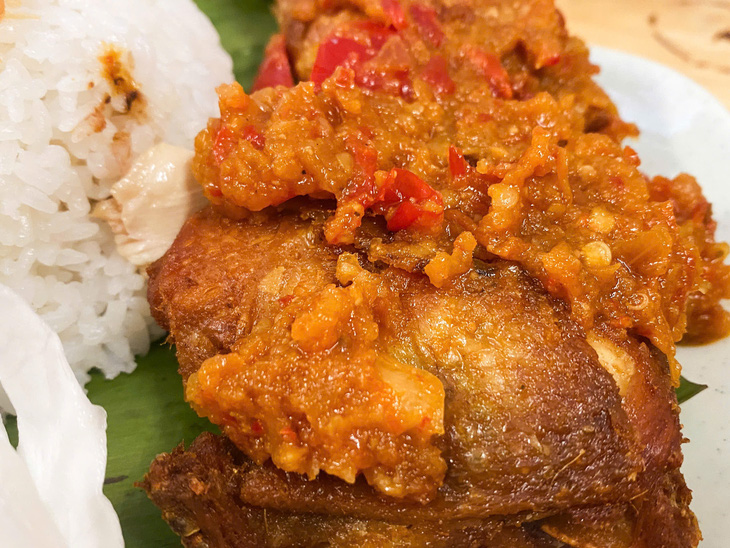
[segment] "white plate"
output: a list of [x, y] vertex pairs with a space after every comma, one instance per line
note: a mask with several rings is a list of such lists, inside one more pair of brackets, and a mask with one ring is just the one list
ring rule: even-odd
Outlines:
[[[693, 81], [666, 67], [632, 55], [594, 46], [590, 58], [603, 69], [597, 80], [614, 100], [623, 118], [638, 125], [642, 133], [637, 143], [631, 143], [642, 160], [642, 169], [649, 175], [661, 174], [670, 177], [684, 171], [696, 176], [712, 206], [718, 224], [717, 239], [730, 241], [730, 114], [716, 98]], [[698, 517], [704, 540], [700, 545], [704, 548], [723, 548], [728, 546], [730, 534], [725, 527], [730, 515], [730, 338], [708, 346], [679, 348], [678, 355], [685, 376], [692, 381], [707, 384], [709, 388], [682, 406], [681, 420], [690, 443], [683, 446], [685, 457], [683, 469], [688, 485], [693, 491], [692, 508]]]

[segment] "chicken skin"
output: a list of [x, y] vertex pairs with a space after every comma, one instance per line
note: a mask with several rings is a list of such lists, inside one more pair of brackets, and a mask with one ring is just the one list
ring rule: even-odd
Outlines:
[[[446, 519], [458, 528], [461, 519], [517, 523], [558, 514], [575, 507], [617, 504], [639, 498], [675, 472], [681, 462], [679, 425], [665, 358], [641, 342], [627, 341], [608, 327], [585, 334], [570, 318], [563, 303], [552, 298], [518, 267], [505, 263], [485, 263], [461, 275], [455, 285], [438, 289], [425, 277], [383, 265], [376, 269], [354, 248], [334, 248], [324, 245], [327, 212], [320, 204], [301, 203], [233, 222], [210, 208], [190, 218], [167, 254], [150, 269], [150, 299], [156, 319], [169, 330], [177, 351], [188, 400], [199, 413], [210, 418], [251, 460], [239, 493], [245, 505], [298, 515], [311, 514], [405, 525]], [[544, 522], [551, 532], [571, 529], [571, 521]], [[684, 498], [680, 503], [692, 532], [697, 530]], [[670, 486], [683, 485], [680, 475]]]
[[[676, 540], [665, 546], [692, 546], [697, 538], [696, 522], [688, 508], [689, 494], [679, 473], [681, 435], [665, 358], [642, 343], [625, 340], [607, 328], [584, 335], [559, 301], [555, 301], [517, 267], [500, 262], [463, 274], [457, 286], [437, 290], [426, 278], [388, 267], [365, 270], [355, 250], [323, 246], [326, 210], [302, 203], [294, 209], [265, 212], [244, 221], [231, 221], [209, 208], [190, 219], [167, 255], [151, 268], [150, 297], [156, 317], [176, 342], [187, 397], [198, 412], [220, 425], [231, 441], [204, 436], [190, 448], [159, 457], [144, 485], [171, 524], [194, 546], [203, 539], [210, 546], [315, 545], [346, 546], [355, 540], [399, 546], [556, 546], [558, 541], [610, 540], [617, 546], [653, 546], [632, 543], [668, 530]], [[310, 346], [306, 335], [330, 341], [329, 347]], [[333, 303], [328, 296], [335, 290], [348, 291]], [[364, 324], [372, 337], [355, 336]], [[212, 504], [218, 514], [202, 516]], [[259, 527], [265, 509], [268, 527]], [[237, 478], [234, 489], [224, 478]], [[641, 524], [661, 522], [661, 529]]]

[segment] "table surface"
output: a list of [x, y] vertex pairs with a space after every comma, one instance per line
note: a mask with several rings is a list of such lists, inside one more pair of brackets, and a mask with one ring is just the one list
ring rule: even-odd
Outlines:
[[639, 55], [666, 65], [693, 79], [711, 92], [730, 109], [730, 0], [555, 0], [565, 17], [569, 31], [589, 43], [608, 47]]

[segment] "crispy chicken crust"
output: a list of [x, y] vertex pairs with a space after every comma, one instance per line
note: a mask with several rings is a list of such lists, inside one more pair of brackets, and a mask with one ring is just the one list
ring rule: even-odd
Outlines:
[[[186, 449], [180, 446], [171, 453], [160, 455], [153, 463], [141, 486], [161, 509], [163, 517], [188, 548], [341, 547], [353, 546], [409, 548], [424, 547], [555, 548], [571, 546], [578, 548], [597, 546], [616, 548], [681, 548], [696, 545], [699, 539], [695, 520], [688, 508], [690, 495], [678, 471], [668, 475], [642, 498], [631, 503], [574, 509], [539, 521], [533, 516], [495, 516], [484, 519], [447, 519], [405, 522], [369, 517], [351, 517], [316, 510], [295, 512], [278, 509], [268, 501], [287, 495], [280, 483], [262, 481], [254, 476], [261, 469], [247, 458], [226, 438], [204, 433]], [[337, 480], [321, 477], [313, 482], [320, 501], [338, 497], [340, 490], [356, 491], [353, 498], [364, 503], [377, 496], [365, 486], [338, 485]], [[254, 489], [259, 503], [255, 505], [246, 500]], [[272, 475], [282, 475], [279, 471], [271, 470]]]
[[[150, 270], [150, 299], [157, 319], [171, 330], [186, 383], [186, 395], [197, 411], [221, 426], [230, 439], [260, 463], [270, 456], [279, 468], [316, 476], [317, 468], [351, 482], [360, 471], [380, 492], [425, 501], [433, 498], [448, 464], [450, 478], [469, 477], [469, 489], [448, 488], [441, 495], [484, 515], [611, 500], [637, 492], [636, 477], [642, 465], [615, 382], [560, 303], [552, 300], [516, 266], [483, 264], [483, 270], [464, 274], [456, 287], [438, 290], [424, 277], [388, 267], [376, 273], [363, 269], [354, 253], [322, 246], [324, 224], [295, 213], [275, 212], [237, 223], [208, 210], [190, 219], [163, 261]], [[326, 348], [308, 347], [294, 337], [299, 321], [310, 323], [304, 331], [315, 332], [322, 324], [339, 326], [339, 335]], [[395, 387], [400, 408], [371, 410], [372, 402], [390, 398]], [[372, 379], [382, 361], [401, 369], [388, 372], [390, 385]], [[347, 291], [358, 304], [353, 307], [344, 297], [332, 305], [328, 297], [334, 290]], [[351, 331], [365, 325], [370, 338], [358, 337]], [[441, 398], [430, 401], [424, 382]], [[298, 457], [303, 467], [289, 466]], [[325, 217], [317, 208], [310, 215]]]
[[[365, 519], [313, 513], [295, 513], [247, 504], [240, 496], [240, 490], [257, 467], [225, 438], [203, 433], [186, 451], [181, 445], [171, 453], [158, 456], [141, 486], [163, 511], [163, 517], [181, 538], [183, 545], [189, 548], [224, 548], [311, 547], [349, 548], [353, 546], [376, 547], [388, 546], [413, 548], [426, 546], [439, 547], [487, 546], [494, 548], [546, 548], [563, 546], [535, 527], [521, 527], [501, 519], [467, 519], [443, 522], [433, 521], [415, 524], [401, 524], [375, 519]], [[278, 487], [258, 484], [262, 498]], [[337, 487], [326, 484], [322, 486], [322, 496]]]

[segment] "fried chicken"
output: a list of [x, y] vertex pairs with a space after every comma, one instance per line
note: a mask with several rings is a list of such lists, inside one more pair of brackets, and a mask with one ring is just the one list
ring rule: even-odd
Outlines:
[[[181, 446], [168, 455], [161, 455], [152, 465], [143, 485], [154, 502], [163, 509], [163, 516], [187, 548], [222, 547], [232, 548], [324, 546], [334, 548], [395, 546], [404, 548], [430, 546], [435, 548], [465, 546], [489, 546], [493, 548], [549, 548], [563, 545], [534, 527], [521, 527], [498, 520], [465, 519], [441, 522], [434, 521], [406, 524], [370, 519], [362, 519], [329, 514], [295, 513], [247, 504], [240, 496], [241, 490], [258, 468], [225, 438], [203, 433], [185, 452]], [[257, 487], [264, 499], [268, 492], [281, 487], [258, 482]], [[317, 493], [322, 499], [336, 490], [337, 486], [324, 484]]]
[[225, 437], [204, 436], [155, 460], [143, 486], [187, 546], [539, 546], [693, 547], [700, 535], [681, 472], [681, 435], [673, 386], [680, 376], [674, 345], [686, 333], [693, 339], [724, 336], [730, 324], [719, 300], [730, 295], [730, 269], [724, 262], [728, 246], [716, 243], [710, 207], [692, 177], [647, 179], [635, 152], [620, 142], [635, 132], [595, 82], [585, 45], [569, 35], [551, 0], [278, 0], [275, 10], [283, 33], [272, 38], [251, 95], [236, 84], [219, 87], [221, 113], [198, 135], [193, 170], [213, 206], [190, 218], [165, 256], [150, 268], [149, 299], [153, 315], [176, 346], [187, 401], [222, 430]]
[[[157, 320], [171, 331], [186, 382], [186, 395], [198, 412], [218, 424], [230, 438], [260, 463], [270, 456], [279, 468], [316, 477], [319, 469], [352, 482], [361, 471], [383, 494], [429, 500], [442, 481], [448, 461], [450, 477], [470, 476], [472, 489], [448, 494], [454, 501], [488, 499], [479, 503], [478, 513], [508, 513], [555, 504], [603, 501], [631, 491], [640, 466], [615, 384], [561, 304], [552, 301], [519, 269], [505, 265], [483, 265], [484, 271], [464, 274], [457, 285], [439, 291], [425, 279], [390, 267], [378, 272], [363, 269], [356, 255], [323, 246], [323, 223], [282, 212], [261, 215], [255, 220], [233, 223], [210, 210], [189, 220], [158, 270], [151, 272], [150, 295]], [[534, 481], [522, 486], [525, 475]]]
[[[351, 250], [323, 245], [327, 214], [319, 205], [300, 203], [235, 222], [208, 208], [188, 221], [168, 254], [150, 270], [150, 298], [157, 321], [172, 332], [189, 400], [257, 463], [248, 460], [236, 490], [240, 503], [221, 512], [246, 515], [264, 508], [286, 514], [286, 520], [313, 520], [312, 530], [321, 530], [321, 520], [340, 524], [344, 531], [386, 527], [385, 538], [400, 538], [399, 527], [430, 521], [440, 524], [422, 533], [448, 539], [479, 519], [478, 531], [509, 522], [515, 535], [514, 524], [556, 514], [564, 518], [545, 522], [550, 534], [574, 534], [572, 508], [636, 501], [672, 477], [670, 489], [680, 489], [681, 435], [665, 358], [645, 345], [604, 328], [585, 336], [560, 303], [517, 267], [503, 263], [481, 264], [479, 270], [461, 274], [457, 284], [438, 290], [425, 277], [383, 265], [379, 269]], [[193, 454], [178, 450], [148, 477], [147, 489], [170, 513], [200, 522], [188, 505], [174, 510], [169, 485], [190, 473], [205, 485]], [[675, 505], [688, 517], [665, 526], [697, 533], [685, 496]], [[307, 335], [321, 341], [331, 330], [339, 333], [334, 346], [325, 348], [298, 346]], [[440, 418], [440, 424], [403, 422], [416, 413]], [[382, 376], [381, 360], [407, 373]], [[345, 291], [334, 306], [328, 298], [335, 289]], [[616, 510], [633, 530], [635, 517]], [[213, 519], [205, 529], [203, 535], [216, 535]], [[361, 402], [380, 402], [377, 413]], [[389, 398], [401, 407], [384, 407]]]
[[[696, 523], [687, 506], [690, 497], [679, 472], [671, 473], [641, 499], [629, 503], [575, 509], [542, 520], [526, 521], [510, 516], [478, 519], [391, 521], [374, 518], [349, 517], [329, 512], [283, 511], [265, 501], [288, 496], [290, 482], [300, 484], [299, 478], [287, 476], [270, 481], [256, 477], [261, 470], [249, 460], [227, 439], [206, 433], [202, 435], [185, 451], [182, 446], [155, 459], [142, 485], [156, 504], [162, 509], [164, 518], [188, 548], [219, 547], [235, 548], [324, 546], [334, 548], [355, 546], [412, 548], [433, 547], [543, 548], [604, 546], [614, 548], [668, 548], [694, 546], [698, 541]], [[340, 497], [343, 486], [320, 479], [315, 480], [316, 500], [325, 501]], [[355, 503], [371, 502], [372, 494], [363, 494]], [[247, 502], [246, 496], [257, 499], [257, 505]], [[272, 469], [270, 475], [282, 474]]]

